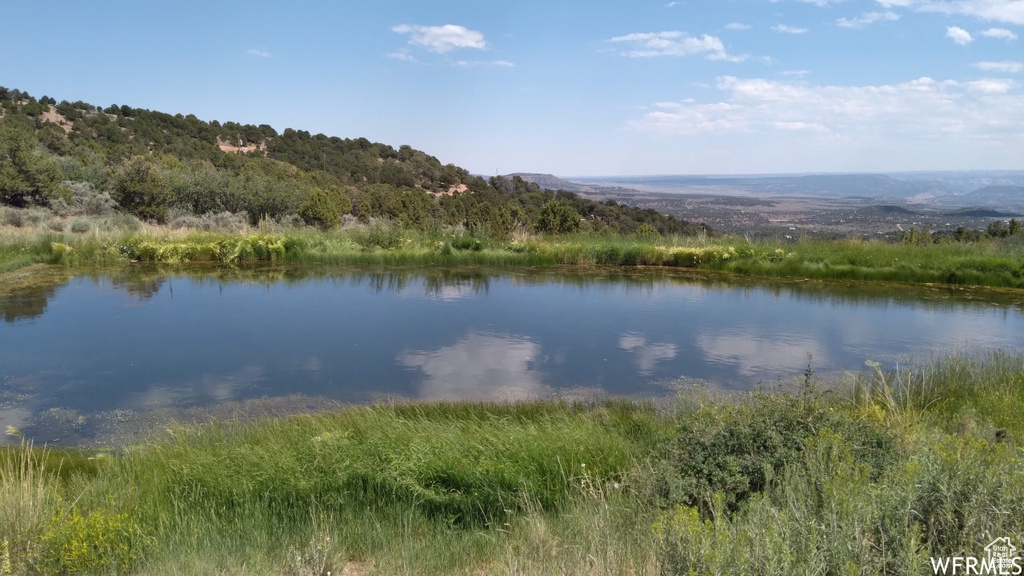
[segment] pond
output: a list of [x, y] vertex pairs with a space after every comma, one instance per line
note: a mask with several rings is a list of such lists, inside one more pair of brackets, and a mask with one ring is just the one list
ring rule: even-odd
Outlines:
[[671, 274], [555, 271], [278, 269], [274, 270], [132, 268], [88, 271], [49, 270], [26, 283], [0, 288], [0, 427], [12, 426], [39, 442], [83, 443], [147, 414], [180, 415], [191, 409], [229, 406], [235, 411], [255, 400], [268, 411], [302, 410], [328, 401], [363, 403], [386, 399], [434, 400], [443, 399], [496, 400], [604, 395], [654, 397], [669, 395], [679, 382], [739, 391], [767, 383], [795, 381], [809, 368], [820, 374], [861, 370], [867, 360], [891, 363], [977, 347], [1012, 347], [1024, 342], [1024, 311], [1021, 294], [929, 288], [754, 281]]

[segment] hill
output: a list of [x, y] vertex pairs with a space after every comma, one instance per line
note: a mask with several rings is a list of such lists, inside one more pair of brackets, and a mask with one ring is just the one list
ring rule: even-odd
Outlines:
[[599, 188], [574, 182], [560, 178], [551, 174], [525, 173], [514, 173], [506, 176], [506, 178], [519, 177], [525, 181], [537, 184], [543, 188], [579, 193], [594, 193], [598, 192]]
[[289, 129], [279, 133], [269, 125], [242, 125], [234, 122], [204, 121], [193, 115], [173, 115], [120, 104], [103, 108], [79, 101], [69, 103], [0, 86], [0, 204], [16, 207], [42, 206], [63, 214], [94, 214], [117, 209], [159, 223], [193, 215], [227, 212], [244, 215], [253, 225], [264, 218], [333, 228], [347, 213], [359, 219], [386, 218], [408, 227], [443, 226], [464, 228], [472, 233], [500, 237], [520, 228], [530, 231], [557, 232], [581, 229], [630, 233], [646, 224], [664, 234], [692, 234], [706, 228], [655, 211], [632, 208], [611, 201], [599, 203], [570, 192], [549, 190], [516, 176], [485, 179], [406, 145], [394, 147], [362, 138], [341, 138]]

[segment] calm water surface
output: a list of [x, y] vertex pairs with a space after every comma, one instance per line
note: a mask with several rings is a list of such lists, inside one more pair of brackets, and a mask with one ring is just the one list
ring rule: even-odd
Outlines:
[[819, 373], [861, 369], [867, 359], [888, 363], [968, 348], [1017, 346], [1024, 341], [1024, 317], [1020, 295], [971, 294], [941, 290], [849, 287], [801, 283], [737, 283], [662, 275], [583, 276], [500, 272], [292, 270], [163, 272], [145, 269], [70, 275], [64, 271], [46, 282], [0, 289], [0, 426], [14, 426], [49, 441], [76, 436], [93, 416], [188, 408], [261, 398], [293, 396], [359, 403], [387, 397], [415, 399], [507, 399], [600, 393], [648, 397], [669, 394], [674, 380], [685, 379], [721, 388], [746, 389], [761, 383], [793, 380], [810, 364]]

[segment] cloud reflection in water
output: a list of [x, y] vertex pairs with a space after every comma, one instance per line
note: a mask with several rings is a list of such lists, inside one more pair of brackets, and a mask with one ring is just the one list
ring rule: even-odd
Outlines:
[[526, 338], [515, 336], [471, 331], [454, 345], [436, 350], [404, 352], [398, 356], [397, 361], [404, 366], [421, 370], [424, 375], [420, 388], [420, 399], [509, 400], [533, 398], [548, 395], [553, 391], [542, 382], [542, 375], [536, 366], [541, 350], [540, 345]]
[[776, 372], [793, 372], [808, 363], [808, 354], [813, 355], [815, 364], [828, 363], [828, 355], [825, 348], [815, 339], [806, 337], [778, 334], [770, 338], [761, 337], [752, 332], [715, 335], [703, 334], [696, 339], [708, 362], [736, 365], [739, 373], [745, 375], [755, 375], [765, 371]]
[[643, 336], [635, 333], [625, 333], [619, 337], [619, 347], [625, 350], [633, 352], [634, 356], [634, 361], [641, 375], [650, 375], [655, 369], [658, 361], [674, 359], [677, 354], [677, 348], [675, 344], [669, 343], [656, 343], [648, 344]]

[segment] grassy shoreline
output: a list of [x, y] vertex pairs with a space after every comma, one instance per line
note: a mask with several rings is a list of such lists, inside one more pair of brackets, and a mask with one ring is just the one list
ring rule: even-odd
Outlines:
[[626, 237], [521, 235], [506, 242], [441, 231], [429, 233], [380, 224], [324, 232], [269, 226], [262, 230], [208, 232], [143, 225], [135, 222], [125, 230], [116, 225], [98, 226], [85, 233], [59, 232], [43, 229], [16, 229], [0, 232], [0, 274], [40, 263], [81, 266], [144, 262], [169, 264], [208, 263], [228, 265], [279, 264], [377, 266], [475, 266], [500, 267], [655, 268], [696, 270], [746, 276], [830, 280], [1024, 288], [1024, 242], [1018, 238], [988, 239], [972, 243], [904, 244], [854, 240], [802, 240], [794, 242], [751, 242], [739, 237], [687, 237], [644, 239]]
[[385, 404], [256, 421], [172, 427], [119, 454], [20, 446], [0, 451], [0, 572], [6, 574], [319, 574], [324, 573], [439, 574], [923, 573], [931, 557], [977, 555], [996, 537], [1024, 538], [1024, 352], [992, 352], [939, 358], [890, 373], [871, 365], [848, 381], [825, 388], [808, 375], [788, 388], [725, 396], [702, 390], [684, 390], [665, 405], [611, 399], [583, 402]]

